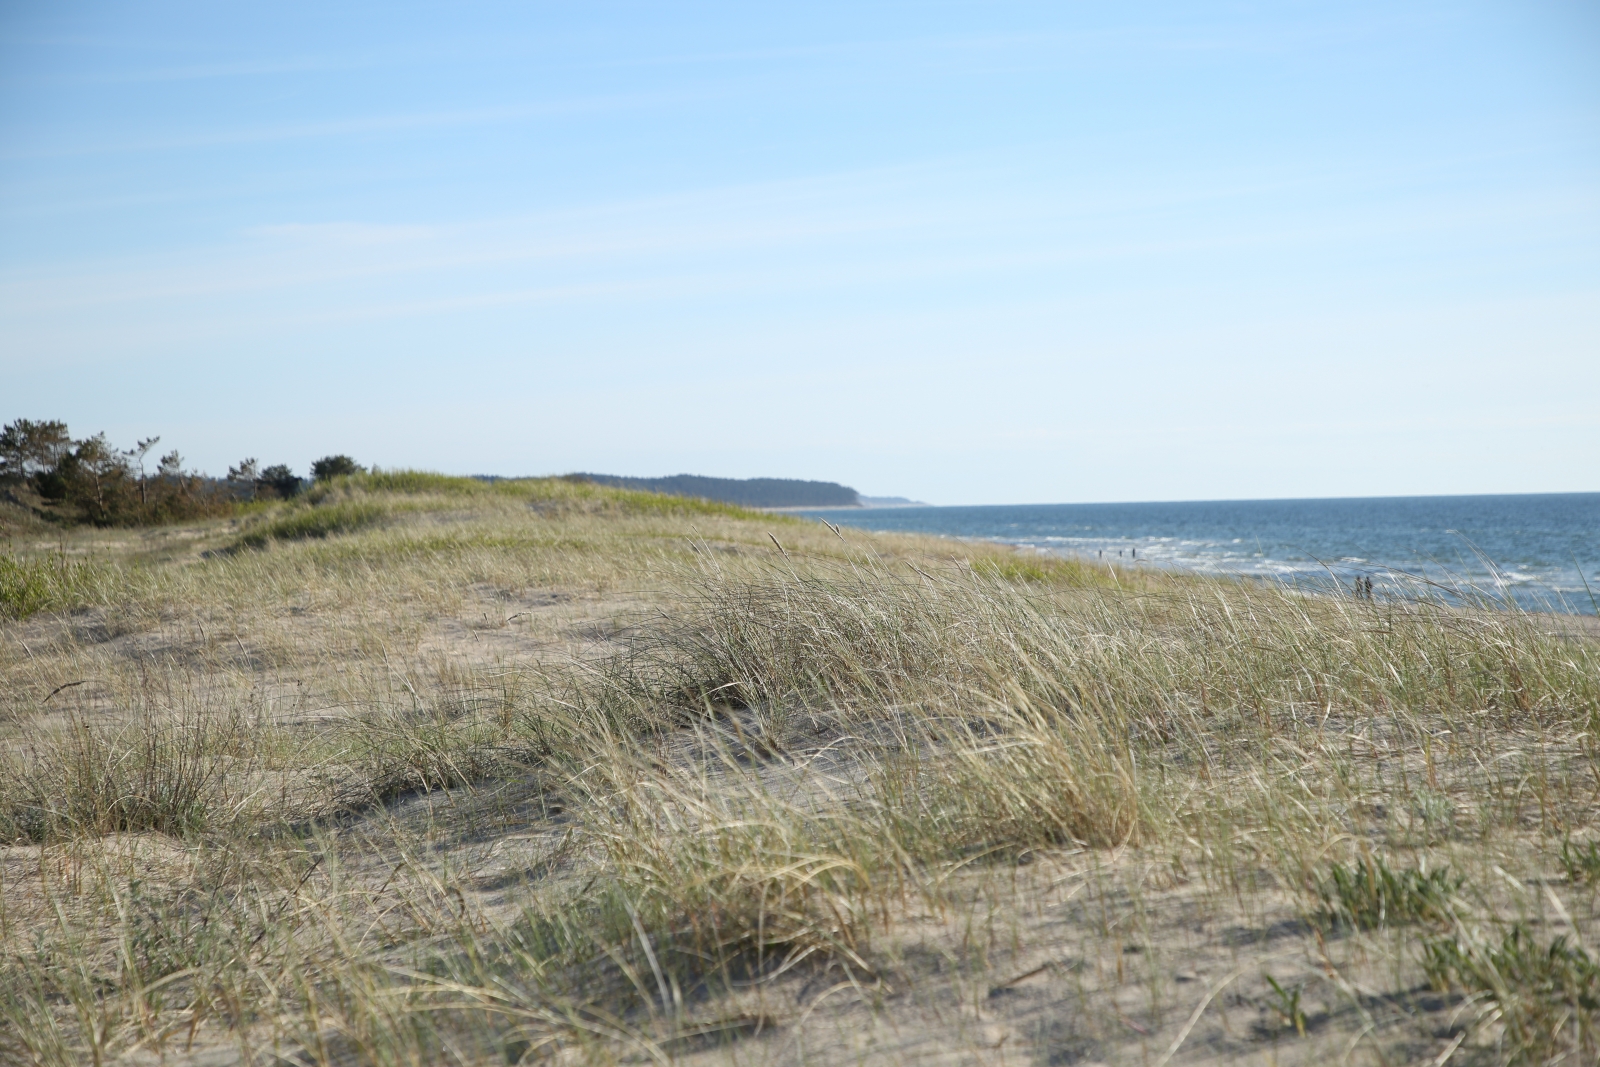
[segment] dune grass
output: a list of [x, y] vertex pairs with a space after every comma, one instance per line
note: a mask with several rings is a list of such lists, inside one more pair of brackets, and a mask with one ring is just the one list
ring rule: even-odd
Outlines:
[[91, 569], [3, 624], [0, 770], [0, 1058], [46, 1064], [157, 1060], [216, 1063], [855, 1062], [1590, 1062], [1596, 1054], [1596, 716], [1600, 711], [1600, 646], [1554, 617], [1462, 609], [1425, 597], [1361, 602], [1243, 583], [1099, 567], [932, 539], [840, 533], [798, 520], [557, 480], [493, 483], [393, 471], [342, 479], [244, 520], [15, 550], [14, 566], [48, 584], [67, 560]]
[[106, 584], [106, 569], [96, 566], [92, 561], [69, 558], [63, 553], [24, 556], [0, 552], [0, 618], [23, 619], [45, 610], [75, 607], [91, 597]]

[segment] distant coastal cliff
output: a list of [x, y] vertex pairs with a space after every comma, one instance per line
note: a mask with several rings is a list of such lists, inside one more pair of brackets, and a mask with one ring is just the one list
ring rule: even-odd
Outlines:
[[706, 499], [754, 508], [829, 507], [861, 506], [862, 500], [855, 489], [832, 482], [772, 478], [732, 479], [683, 474], [657, 478], [642, 478], [586, 473], [574, 473], [564, 477], [608, 486]]

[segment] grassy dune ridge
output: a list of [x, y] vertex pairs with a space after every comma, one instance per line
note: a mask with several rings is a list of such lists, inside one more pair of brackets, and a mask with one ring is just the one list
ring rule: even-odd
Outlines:
[[1221, 581], [1023, 556], [997, 547], [864, 534], [717, 505], [552, 480], [489, 484], [412, 471], [346, 478], [229, 521], [149, 531], [86, 531], [44, 543], [19, 530], [0, 561], [0, 666], [0, 1060], [34, 1063], [828, 1063], [1591, 1062], [1600, 1050], [1596, 717], [1600, 709], [1600, 644], [1561, 618], [1457, 609], [1426, 598], [1365, 603]]

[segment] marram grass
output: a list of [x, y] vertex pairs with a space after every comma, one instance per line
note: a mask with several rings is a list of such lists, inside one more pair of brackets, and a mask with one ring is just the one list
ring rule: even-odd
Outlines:
[[104, 569], [87, 560], [69, 558], [63, 553], [23, 556], [0, 552], [0, 618], [25, 619], [41, 611], [75, 606], [94, 596], [105, 584]]
[[1594, 852], [1600, 662], [1593, 636], [1557, 617], [1463, 609], [1426, 598], [1358, 603], [1258, 585], [1098, 567], [943, 541], [853, 534], [719, 506], [551, 480], [491, 485], [410, 471], [353, 476], [240, 520], [14, 553], [21, 582], [0, 649], [7, 682], [0, 728], [0, 1058], [21, 1063], [160, 1062], [344, 1064], [698, 1062], [1590, 1062], [1596, 1054]]

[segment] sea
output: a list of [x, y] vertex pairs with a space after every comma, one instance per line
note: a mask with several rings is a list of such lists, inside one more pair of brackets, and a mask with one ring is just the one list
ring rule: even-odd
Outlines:
[[922, 533], [997, 542], [1041, 553], [1102, 561], [1117, 566], [1152, 567], [1257, 578], [1325, 590], [1354, 590], [1356, 582], [1371, 579], [1375, 596], [1422, 596], [1536, 610], [1600, 615], [1600, 493], [1121, 503], [884, 507], [805, 510], [798, 514], [867, 530]]

